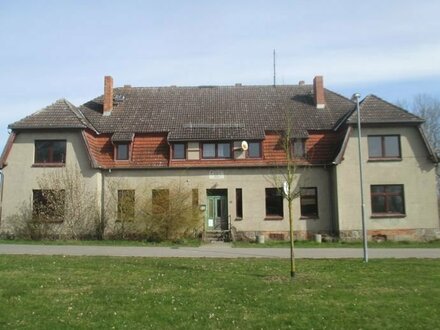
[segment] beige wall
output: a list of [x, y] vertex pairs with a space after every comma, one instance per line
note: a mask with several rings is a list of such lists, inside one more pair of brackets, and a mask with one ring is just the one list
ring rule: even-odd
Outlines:
[[[228, 213], [231, 217], [231, 224], [239, 231], [262, 231], [285, 232], [289, 230], [287, 201], [284, 200], [284, 218], [280, 220], [265, 220], [265, 188], [273, 188], [273, 179], [276, 175], [272, 169], [258, 169], [215, 169], [215, 176], [210, 169], [168, 170], [114, 170], [105, 172], [105, 186], [114, 189], [135, 189], [137, 198], [141, 199], [139, 194], [151, 194], [151, 190], [160, 187], [164, 187], [179, 183], [191, 189], [199, 188], [199, 204], [206, 204], [206, 189], [227, 189], [228, 195]], [[317, 187], [318, 191], [319, 219], [310, 219], [306, 220], [300, 219], [300, 198], [294, 199], [293, 206], [295, 231], [307, 231], [314, 232], [331, 230], [331, 208], [329, 194], [330, 190], [329, 183], [329, 175], [327, 169], [319, 168], [308, 168], [302, 170], [302, 186]], [[243, 204], [243, 220], [236, 220], [236, 188], [242, 188]], [[110, 224], [114, 221], [116, 210], [116, 204], [109, 211]], [[108, 196], [113, 193], [106, 191]]]
[[[428, 152], [416, 127], [403, 127], [399, 128], [363, 128], [361, 140], [364, 170], [364, 189], [366, 222], [368, 230], [390, 229], [427, 229], [438, 228], [439, 222], [435, 181], [435, 165], [428, 158]], [[354, 128], [349, 139], [342, 163], [336, 167], [335, 171], [337, 188], [339, 225], [341, 231], [348, 230], [361, 230], [361, 213], [359, 167], [358, 157], [357, 130]], [[406, 216], [402, 218], [371, 218], [370, 184], [403, 184]], [[396, 134], [400, 135], [402, 161], [382, 161], [376, 162], [368, 161], [368, 148], [367, 135], [385, 135]]]
[[[38, 179], [44, 177], [49, 177], [51, 173], [64, 170], [67, 168], [78, 167], [89, 189], [96, 192], [97, 197], [99, 192], [98, 188], [100, 184], [100, 171], [91, 169], [82, 137], [80, 131], [65, 131], [61, 132], [46, 133], [36, 132], [21, 133], [17, 134], [15, 141], [10, 151], [7, 161], [7, 166], [2, 170], [4, 174], [4, 185], [0, 231], [9, 231], [12, 224], [8, 223], [8, 219], [20, 212], [23, 207], [31, 208], [32, 204], [32, 189], [40, 189]], [[45, 167], [33, 167], [34, 161], [34, 140], [59, 139], [66, 140], [66, 166], [53, 168]], [[97, 202], [101, 199], [97, 198]]]

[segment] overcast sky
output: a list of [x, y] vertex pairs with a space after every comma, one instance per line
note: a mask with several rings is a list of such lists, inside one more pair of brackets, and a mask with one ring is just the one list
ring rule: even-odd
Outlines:
[[424, 93], [440, 98], [440, 0], [434, 0], [353, 0], [227, 1], [173, 1], [95, 0], [40, 1], [0, 0], [0, 149], [7, 139], [7, 125], [64, 97], [77, 106], [103, 93], [103, 75], [112, 75], [116, 86], [130, 84], [134, 86], [201, 85], [231, 85], [239, 82], [246, 85], [271, 85], [273, 80], [273, 48], [277, 53], [277, 83], [282, 84], [296, 84], [300, 79], [310, 83], [315, 75], [323, 75], [325, 87], [348, 97], [358, 91], [364, 96], [373, 93], [389, 101], [411, 100], [415, 94]]

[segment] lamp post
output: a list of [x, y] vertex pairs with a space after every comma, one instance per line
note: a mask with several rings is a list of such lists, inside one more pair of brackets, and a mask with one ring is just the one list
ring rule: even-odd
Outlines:
[[360, 174], [360, 183], [361, 205], [362, 231], [363, 241], [363, 252], [364, 262], [368, 262], [367, 231], [365, 221], [365, 203], [364, 201], [363, 174], [362, 147], [361, 146], [361, 127], [360, 112], [359, 101], [360, 95], [359, 93], [355, 93], [352, 98], [356, 101], [357, 119], [358, 141], [359, 170]]

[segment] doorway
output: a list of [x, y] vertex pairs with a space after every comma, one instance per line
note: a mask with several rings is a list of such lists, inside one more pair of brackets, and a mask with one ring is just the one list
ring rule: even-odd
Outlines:
[[223, 231], [229, 229], [228, 218], [228, 210], [227, 193], [227, 189], [207, 189], [207, 208], [206, 229], [210, 231]]

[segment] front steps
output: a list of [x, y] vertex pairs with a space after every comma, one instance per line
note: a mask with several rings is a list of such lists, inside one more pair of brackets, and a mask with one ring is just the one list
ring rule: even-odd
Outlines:
[[208, 231], [204, 232], [203, 239], [204, 242], [213, 242], [211, 243], [218, 242], [229, 242], [230, 240], [230, 232], [227, 230], [215, 230], [211, 231]]

